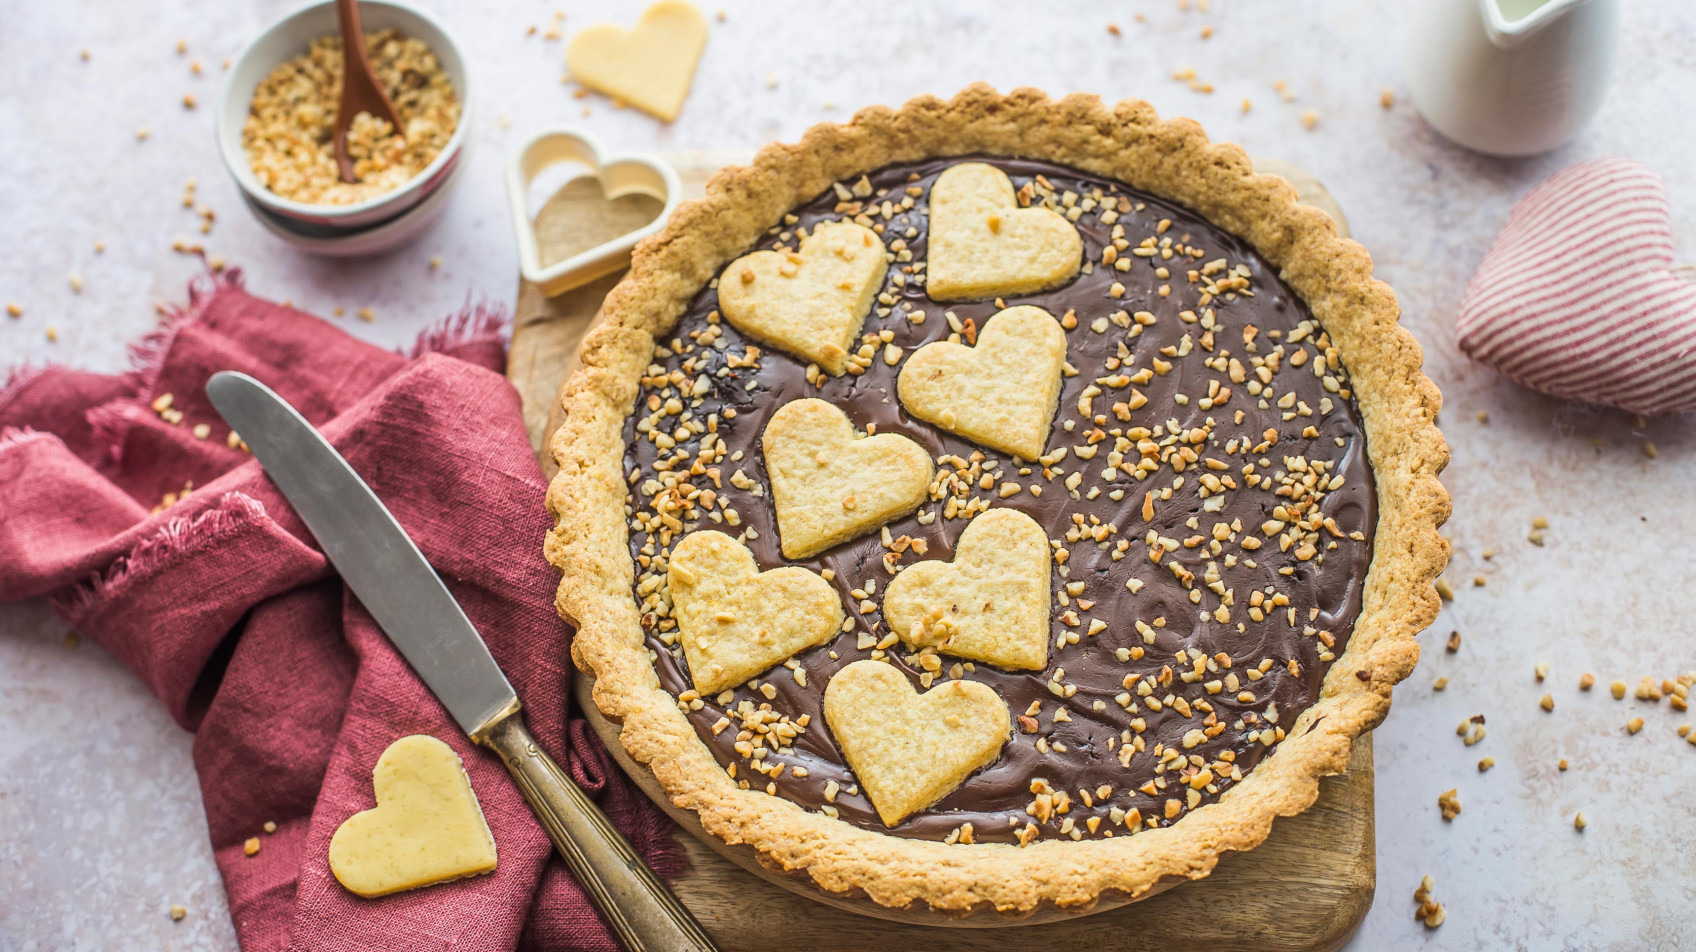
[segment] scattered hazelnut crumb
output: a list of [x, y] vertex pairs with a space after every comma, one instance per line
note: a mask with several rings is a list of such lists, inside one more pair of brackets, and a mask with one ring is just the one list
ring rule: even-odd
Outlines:
[[1461, 645], [1461, 636], [1458, 630], [1453, 630], [1447, 640], [1445, 647], [1448, 653], [1457, 653]]
[[1640, 717], [1635, 717], [1626, 723], [1626, 728], [1629, 734], [1634, 735], [1640, 731], [1644, 725], [1644, 720]]
[[261, 845], [261, 840], [257, 837], [250, 837], [244, 843], [244, 854], [250, 857], [255, 855], [260, 851]]
[[1487, 411], [1480, 410], [1476, 414], [1476, 420], [1481, 424], [1487, 424], [1489, 419]]
[[1628, 687], [1623, 680], [1614, 680], [1610, 685], [1610, 691], [1615, 700], [1622, 700], [1625, 696]]
[[1474, 587], [1484, 587], [1487, 583], [1487, 577], [1480, 575], [1474, 577], [1473, 582]]
[[1551, 694], [1545, 693], [1539, 701], [1539, 705], [1544, 711], [1549, 712], [1554, 709], [1554, 702]]
[[1106, 28], [1107, 32], [1111, 35], [1117, 37], [1122, 35], [1121, 29], [1115, 24], [1109, 23]]
[[439, 254], [429, 258], [428, 266], [430, 270], [436, 270], [440, 268], [443, 262], [443, 257]]
[[1591, 689], [1595, 683], [1595, 677], [1591, 672], [1586, 672], [1581, 675], [1579, 682], [1579, 686], [1581, 690], [1587, 691]]
[[205, 423], [201, 423], [195, 425], [192, 429], [192, 433], [196, 439], [208, 439], [211, 429], [209, 424]]
[[170, 907], [169, 912], [170, 918], [174, 921], [181, 921], [186, 917], [187, 911], [186, 907], [179, 904], [175, 904]]
[[87, 49], [82, 49], [79, 54], [81, 60], [85, 62], [91, 60], [91, 52]]
[[59, 336], [57, 330], [54, 326], [49, 325], [45, 330], [45, 335], [48, 341], [52, 342], [56, 342]]
[[1431, 892], [1434, 887], [1434, 878], [1426, 874], [1422, 879], [1421, 884], [1414, 894], [1415, 901], [1420, 903], [1415, 913], [1416, 919], [1421, 920], [1428, 929], [1435, 929], [1446, 920], [1446, 911], [1443, 905], [1432, 898]]
[[1557, 765], [1558, 770], [1563, 772], [1569, 769], [1569, 761], [1565, 758], [1560, 758]]
[[1645, 441], [1642, 447], [1644, 453], [1647, 457], [1653, 459], [1658, 457], [1658, 450], [1653, 442]]
[[1587, 825], [1587, 821], [1581, 811], [1576, 813], [1573, 822], [1574, 828], [1579, 831], [1583, 831]]
[[187, 48], [186, 39], [179, 39], [176, 44], [176, 52], [180, 55], [186, 54]]
[[182, 104], [185, 109], [195, 109], [197, 102], [193, 94], [185, 94], [182, 99]]
[[1252, 107], [1252, 103], [1250, 99], [1245, 97], [1242, 101], [1240, 106], [1241, 112], [1245, 114], [1251, 111]]
[[1387, 88], [1381, 91], [1379, 98], [1380, 105], [1383, 109], [1388, 110], [1392, 108], [1394, 104], [1394, 92]]
[[1534, 672], [1535, 679], [1539, 682], [1545, 680], [1550, 670], [1550, 664], [1546, 662], [1540, 662], [1535, 665]]
[[138, 141], [144, 141], [150, 137], [151, 133], [150, 127], [143, 125], [136, 128], [135, 136]]
[[21, 305], [15, 302], [7, 302], [6, 309], [8, 315], [13, 318], [17, 318], [21, 317], [23, 313], [23, 309]]
[[1205, 25], [1201, 28], [1200, 37], [1203, 41], [1209, 39], [1213, 34], [1213, 27], [1210, 25]]
[[1445, 821], [1450, 821], [1463, 810], [1458, 799], [1458, 788], [1452, 788], [1439, 796], [1438, 804], [1442, 816]]
[[1546, 517], [1542, 516], [1536, 516], [1533, 520], [1533, 528], [1540, 529], [1545, 529], [1549, 528], [1549, 523]]
[[768, 71], [765, 77], [765, 84], [767, 89], [775, 89], [780, 81], [777, 73]]
[[67, 631], [64, 636], [64, 643], [66, 648], [74, 650], [80, 645], [80, 635], [74, 631]]
[[268, 820], [264, 823], [262, 828], [266, 834], [270, 834], [275, 833], [278, 827], [275, 821]]
[[1485, 772], [1495, 766], [1496, 762], [1494, 756], [1487, 756], [1478, 761], [1477, 768], [1480, 773]]
[[196, 76], [201, 75], [203, 71], [200, 63], [197, 59], [196, 61], [191, 61], [190, 66], [191, 73]]
[[105, 248], [105, 244], [103, 240], [97, 240], [94, 243], [93, 248], [96, 254], [103, 254]]
[[374, 310], [368, 306], [360, 309], [355, 314], [359, 319], [366, 322], [371, 322], [375, 320]]
[[1445, 690], [1449, 680], [1447, 677], [1438, 677], [1433, 683], [1433, 689], [1438, 691]]
[[1442, 599], [1446, 601], [1453, 601], [1455, 594], [1452, 587], [1445, 578], [1439, 577], [1434, 584], [1437, 592]]
[[82, 277], [77, 272], [70, 272], [67, 277], [68, 283], [73, 292], [77, 293], [81, 293], [84, 285]]

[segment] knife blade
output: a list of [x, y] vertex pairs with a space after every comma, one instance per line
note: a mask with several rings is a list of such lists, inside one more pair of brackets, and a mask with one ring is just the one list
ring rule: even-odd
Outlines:
[[376, 494], [316, 429], [270, 388], [244, 373], [219, 372], [206, 385], [208, 397], [304, 521], [342, 577], [404, 657], [473, 741], [494, 749], [555, 846], [624, 948], [633, 952], [717, 952], [716, 946], [695, 918], [645, 864], [607, 817], [534, 741], [524, 725], [516, 693], [491, 656], [483, 640], [426, 559]]
[[516, 694], [465, 614], [421, 552], [383, 503], [337, 451], [295, 409], [264, 384], [244, 374], [225, 372], [212, 376], [206, 391], [215, 408], [239, 435], [311, 531], [336, 570], [424, 682], [431, 689], [466, 733], [474, 738], [518, 703]]

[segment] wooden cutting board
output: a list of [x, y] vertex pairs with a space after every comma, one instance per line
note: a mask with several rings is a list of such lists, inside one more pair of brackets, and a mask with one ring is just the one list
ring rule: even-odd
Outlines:
[[[1011, 947], [1073, 952], [1226, 952], [1310, 952], [1339, 949], [1353, 935], [1370, 906], [1375, 886], [1373, 758], [1370, 734], [1357, 741], [1346, 774], [1322, 780], [1319, 800], [1306, 813], [1277, 821], [1267, 840], [1251, 853], [1226, 855], [1207, 879], [1177, 886], [1140, 902], [1083, 916], [1009, 928], [948, 928], [875, 918], [850, 910], [864, 899], [830, 906], [795, 892], [796, 885], [701, 831], [692, 815], [671, 807], [648, 771], [629, 758], [617, 739], [618, 726], [601, 716], [589, 698], [590, 678], [577, 677], [574, 694], [609, 749], [645, 792], [695, 836], [679, 836], [692, 865], [673, 885], [679, 895], [726, 952], [785, 952], [797, 948], [829, 952], [1001, 952]], [[522, 396], [527, 429], [549, 475], [557, 469], [543, 449], [562, 418], [556, 393], [574, 365], [577, 346], [621, 272], [551, 299], [521, 279], [507, 374]], [[535, 223], [544, 261], [560, 260], [560, 249], [582, 245], [584, 230], [603, 229], [632, 215], [630, 206], [612, 207], [581, 186], [562, 188], [539, 211]], [[722, 166], [747, 162], [749, 153], [690, 152], [665, 155], [682, 177], [686, 198], [703, 194], [706, 180]], [[1268, 161], [1256, 165], [1291, 180], [1306, 202], [1329, 211], [1347, 233], [1339, 207], [1311, 175], [1287, 163]]]

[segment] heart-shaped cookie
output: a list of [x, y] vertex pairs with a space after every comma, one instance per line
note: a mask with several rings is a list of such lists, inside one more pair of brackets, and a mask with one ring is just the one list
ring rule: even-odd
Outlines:
[[569, 73], [581, 83], [669, 122], [678, 116], [707, 38], [707, 21], [695, 6], [682, 0], [661, 0], [647, 8], [631, 31], [613, 24], [597, 24], [584, 28], [573, 37], [566, 50]]
[[333, 834], [328, 850], [329, 868], [343, 887], [363, 897], [375, 897], [489, 872], [497, 868], [496, 846], [467, 775], [457, 754], [446, 743], [430, 735], [409, 735], [396, 740], [381, 755], [372, 773], [376, 806], [347, 818]]
[[848, 355], [883, 282], [887, 267], [885, 246], [872, 230], [851, 222], [822, 222], [800, 242], [798, 251], [757, 251], [736, 260], [723, 271], [718, 290], [722, 315], [737, 329], [815, 364], [833, 376], [846, 372]]
[[740, 684], [804, 649], [827, 642], [839, 632], [845, 613], [835, 589], [819, 575], [801, 567], [785, 566], [762, 573], [749, 549], [724, 533], [709, 530], [690, 533], [678, 543], [671, 554], [667, 577], [674, 613], [695, 689], [706, 696]]
[[894, 634], [913, 647], [933, 646], [946, 653], [1007, 668], [1040, 670], [1046, 667], [1050, 605], [1048, 540], [1040, 525], [1028, 515], [1013, 509], [992, 508], [973, 519], [959, 536], [952, 563], [935, 560], [913, 563], [887, 584], [882, 614]]
[[1058, 400], [1067, 348], [1066, 334], [1049, 312], [1034, 306], [1018, 306], [995, 313], [977, 334], [976, 347], [940, 340], [915, 350], [900, 372], [896, 390], [908, 413], [984, 445], [1031, 461], [1042, 456]]
[[1613, 406], [1645, 415], [1696, 410], [1696, 284], [1669, 271], [1675, 260], [1666, 191], [1659, 177], [1648, 168], [1625, 158], [1604, 158], [1563, 170], [1530, 192], [1515, 207], [1469, 285], [1456, 322], [1460, 349], [1519, 383], [1556, 396]]
[[1029, 293], [1055, 287], [1075, 277], [1081, 266], [1082, 240], [1073, 224], [1056, 212], [1043, 207], [1020, 208], [1006, 173], [984, 163], [963, 163], [945, 170], [930, 188], [927, 287], [928, 295], [938, 301], [979, 300], [1004, 295]]
[[885, 824], [892, 827], [911, 814], [928, 807], [960, 785], [975, 770], [994, 761], [1011, 734], [1008, 704], [987, 685], [974, 681], [950, 680], [920, 695], [901, 671], [883, 661], [857, 660], [834, 674], [823, 695], [824, 717], [847, 762]]
[[935, 465], [926, 450], [914, 441], [898, 434], [860, 435], [843, 411], [821, 399], [807, 398], [789, 402], [772, 415], [761, 438], [783, 552], [790, 559], [804, 558], [861, 535], [914, 510], [926, 500]]

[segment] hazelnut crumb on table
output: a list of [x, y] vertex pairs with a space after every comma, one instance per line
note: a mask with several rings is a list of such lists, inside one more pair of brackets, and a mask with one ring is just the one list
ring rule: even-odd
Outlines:
[[1462, 808], [1458, 798], [1458, 788], [1453, 788], [1441, 794], [1438, 801], [1440, 811], [1445, 821], [1451, 820], [1461, 812]]
[[365, 35], [373, 69], [405, 127], [404, 136], [395, 134], [387, 122], [363, 113], [355, 117], [347, 143], [359, 182], [341, 183], [334, 154], [333, 135], [341, 84], [341, 37], [325, 36], [313, 40], [308, 53], [279, 65], [257, 86], [243, 131], [243, 143], [252, 172], [266, 187], [283, 198], [311, 204], [344, 205], [365, 201], [398, 188], [426, 168], [449, 142], [460, 120], [461, 105], [458, 96], [432, 51], [419, 39], [403, 37], [393, 29]]
[[1434, 888], [1434, 878], [1426, 874], [1422, 879], [1421, 884], [1414, 894], [1414, 900], [1420, 904], [1416, 910], [1415, 917], [1424, 923], [1427, 928], [1433, 929], [1443, 924], [1446, 918], [1446, 911], [1443, 905], [1432, 898], [1431, 892]]

